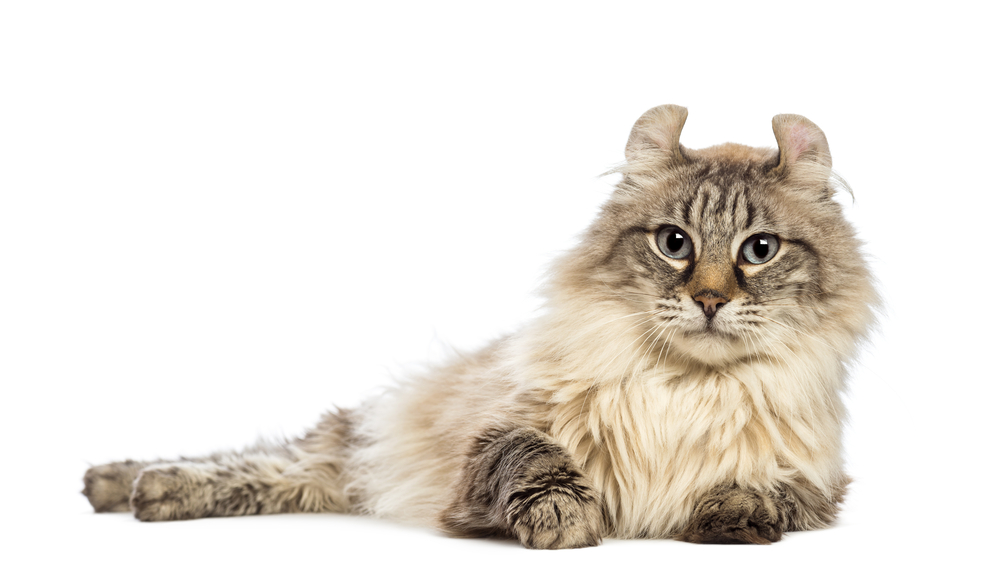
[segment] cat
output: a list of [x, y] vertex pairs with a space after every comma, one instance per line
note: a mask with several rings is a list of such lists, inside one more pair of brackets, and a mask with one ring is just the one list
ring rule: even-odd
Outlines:
[[617, 187], [577, 247], [554, 263], [547, 289], [547, 309], [535, 322], [469, 356], [462, 356], [356, 408], [331, 411], [300, 439], [191, 459], [115, 462], [87, 470], [84, 492], [96, 512], [130, 511], [143, 522], [287, 512], [341, 512], [373, 515], [432, 526], [454, 536], [504, 536], [529, 548], [552, 549], [596, 546], [604, 538], [670, 538], [701, 543], [772, 543], [785, 532], [828, 527], [835, 519], [850, 479], [843, 471], [842, 436], [845, 408], [841, 398], [850, 364], [872, 324], [877, 295], [855, 233], [832, 196], [843, 184], [833, 172], [825, 134], [805, 117], [785, 114], [772, 119], [778, 150], [727, 143], [695, 151], [678, 142], [688, 111], [673, 104], [647, 110], [631, 129]]

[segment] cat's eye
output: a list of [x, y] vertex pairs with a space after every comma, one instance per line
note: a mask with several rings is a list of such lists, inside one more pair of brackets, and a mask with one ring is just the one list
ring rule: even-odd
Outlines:
[[692, 253], [693, 244], [689, 236], [682, 230], [675, 226], [667, 226], [660, 229], [656, 235], [656, 244], [660, 251], [666, 256], [673, 259], [683, 259], [688, 257]]
[[752, 264], [762, 264], [771, 260], [777, 253], [779, 246], [778, 240], [775, 236], [764, 233], [760, 233], [752, 236], [744, 242], [741, 248], [741, 254], [746, 261]]

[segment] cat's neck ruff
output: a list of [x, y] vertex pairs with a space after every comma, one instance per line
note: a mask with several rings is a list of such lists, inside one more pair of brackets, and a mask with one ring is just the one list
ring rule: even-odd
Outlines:
[[[750, 487], [768, 488], [777, 481], [804, 478], [821, 493], [832, 495], [841, 487], [840, 424], [846, 413], [840, 396], [844, 366], [836, 350], [803, 340], [785, 355], [744, 355], [717, 366], [693, 362], [687, 354], [659, 352], [643, 341], [643, 331], [616, 331], [615, 326], [631, 327], [624, 317], [587, 332], [576, 319], [577, 333], [567, 333], [557, 320], [548, 319], [508, 343], [521, 386], [531, 389], [550, 411], [544, 418], [553, 436], [568, 449], [593, 479], [606, 501], [619, 538], [671, 534], [684, 519], [674, 513], [687, 511], [699, 495], [726, 479]], [[573, 343], [546, 341], [559, 335]]]

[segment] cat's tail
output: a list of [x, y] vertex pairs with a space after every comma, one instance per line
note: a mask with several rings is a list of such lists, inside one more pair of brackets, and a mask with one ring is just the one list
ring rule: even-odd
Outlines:
[[221, 452], [198, 458], [181, 458], [177, 460], [144, 462], [129, 460], [91, 467], [84, 475], [84, 493], [96, 512], [133, 512], [138, 519], [148, 521], [293, 512], [347, 512], [351, 510], [351, 500], [346, 491], [345, 469], [353, 431], [354, 412], [340, 410], [326, 414], [305, 436], [286, 443], [259, 443], [241, 451]]

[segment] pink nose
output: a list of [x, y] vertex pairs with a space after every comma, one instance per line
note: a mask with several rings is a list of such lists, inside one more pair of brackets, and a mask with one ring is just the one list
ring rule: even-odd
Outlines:
[[725, 304], [728, 301], [724, 298], [711, 295], [701, 295], [693, 297], [695, 301], [701, 302], [705, 315], [711, 319], [715, 314], [718, 308]]

